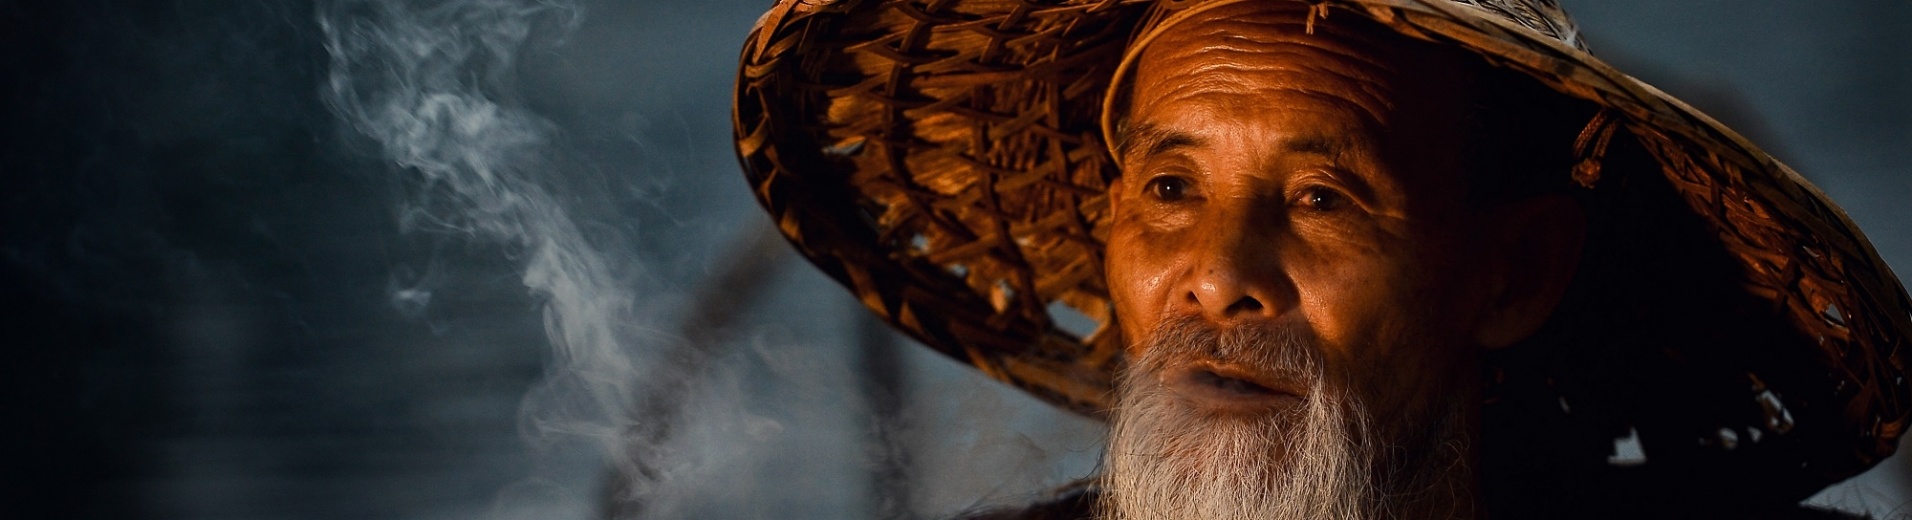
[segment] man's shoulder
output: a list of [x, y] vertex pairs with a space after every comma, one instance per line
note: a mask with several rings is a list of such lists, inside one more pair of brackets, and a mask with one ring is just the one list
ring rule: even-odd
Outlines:
[[[1716, 508], [1662, 508], [1647, 504], [1636, 504], [1630, 508], [1616, 500], [1605, 513], [1588, 511], [1582, 516], [1569, 515], [1554, 518], [1577, 518], [1598, 519], [1613, 518], [1650, 519], [1654, 518], [1667, 519], [1732, 518], [1739, 520], [1869, 520], [1868, 516], [1800, 504], [1773, 507], [1747, 508], [1722, 507]], [[1042, 499], [1022, 507], [1006, 507], [966, 513], [958, 516], [956, 520], [1094, 520], [1101, 493], [1098, 487], [1087, 481], [1070, 484], [1051, 492]]]
[[1841, 511], [1798, 504], [1755, 506], [1739, 504], [1694, 505], [1678, 506], [1650, 503], [1626, 503], [1621, 499], [1603, 506], [1583, 507], [1573, 511], [1559, 510], [1543, 514], [1522, 514], [1500, 515], [1500, 518], [1524, 519], [1529, 518], [1547, 518], [1557, 520], [1596, 520], [1619, 519], [1662, 520], [1721, 519], [1748, 520], [1869, 520], [1870, 517]]
[[1731, 513], [1719, 518], [1741, 518], [1751, 520], [1866, 520], [1870, 517], [1837, 510], [1820, 508], [1806, 505], [1794, 504], [1794, 505], [1777, 507], [1759, 511], [1744, 510]]

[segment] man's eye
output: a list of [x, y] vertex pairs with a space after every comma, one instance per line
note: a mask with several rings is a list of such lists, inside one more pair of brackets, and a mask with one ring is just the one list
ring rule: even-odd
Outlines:
[[1145, 192], [1159, 200], [1170, 202], [1182, 200], [1186, 197], [1189, 188], [1187, 179], [1177, 176], [1161, 176], [1150, 180], [1144, 187]]
[[1316, 211], [1335, 211], [1345, 208], [1351, 204], [1351, 200], [1345, 195], [1337, 191], [1321, 187], [1312, 187], [1303, 191], [1297, 202], [1303, 206]]

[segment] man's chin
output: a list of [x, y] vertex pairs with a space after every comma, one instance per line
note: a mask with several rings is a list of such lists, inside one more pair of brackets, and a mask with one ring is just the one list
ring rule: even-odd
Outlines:
[[1272, 327], [1214, 328], [1193, 320], [1170, 320], [1158, 325], [1122, 375], [1106, 460], [1104, 517], [1111, 520], [1174, 519], [1356, 519], [1417, 514], [1428, 517], [1471, 516], [1471, 476], [1459, 406], [1426, 416], [1384, 417], [1390, 428], [1372, 427], [1356, 382], [1330, 377], [1322, 351], [1304, 329]]
[[1231, 408], [1222, 410], [1194, 404], [1153, 384], [1127, 393], [1117, 411], [1107, 458], [1108, 518], [1121, 520], [1197, 518], [1209, 519], [1366, 518], [1373, 516], [1371, 465], [1360, 447], [1364, 421], [1343, 412], [1340, 405], [1322, 398], [1297, 399], [1294, 406], [1256, 409]]

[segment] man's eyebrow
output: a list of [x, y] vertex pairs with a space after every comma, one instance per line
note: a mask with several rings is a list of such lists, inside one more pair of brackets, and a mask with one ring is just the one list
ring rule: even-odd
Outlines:
[[1337, 180], [1357, 199], [1363, 201], [1372, 201], [1376, 195], [1375, 189], [1369, 178], [1359, 173], [1360, 169], [1344, 164], [1344, 160], [1357, 146], [1353, 140], [1344, 135], [1322, 134], [1308, 134], [1282, 139], [1279, 145], [1287, 153], [1314, 155], [1326, 159], [1332, 166], [1329, 176]]
[[1190, 133], [1167, 129], [1145, 123], [1140, 123], [1127, 128], [1122, 134], [1116, 150], [1118, 159], [1130, 156], [1145, 149], [1147, 156], [1154, 156], [1181, 148], [1200, 146], [1204, 140]]
[[[1118, 157], [1127, 157], [1139, 151], [1146, 151], [1146, 156], [1154, 156], [1181, 148], [1200, 146], [1205, 140], [1192, 134], [1143, 123], [1125, 129], [1117, 147]], [[1345, 137], [1324, 135], [1308, 135], [1283, 140], [1280, 146], [1284, 151], [1331, 157], [1338, 157], [1349, 150], [1350, 144]]]
[[1301, 153], [1324, 156], [1331, 158], [1339, 157], [1350, 148], [1349, 140], [1341, 136], [1332, 136], [1315, 134], [1284, 139], [1281, 144], [1283, 150], [1292, 153]]

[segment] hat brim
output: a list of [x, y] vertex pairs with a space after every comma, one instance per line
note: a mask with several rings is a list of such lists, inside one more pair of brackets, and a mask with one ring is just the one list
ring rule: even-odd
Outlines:
[[[1102, 139], [1103, 98], [1139, 28], [1203, 1], [1065, 1], [1050, 5], [1011, 1], [783, 0], [762, 18], [746, 43], [733, 107], [737, 150], [756, 195], [797, 250], [895, 327], [935, 349], [1062, 407], [1098, 418], [1108, 413], [1121, 347], [1101, 270], [1109, 213], [1103, 191], [1118, 174]], [[1455, 46], [1615, 113], [1616, 126], [1644, 146], [1689, 212], [1701, 218], [1738, 269], [1742, 289], [1792, 326], [1816, 366], [1800, 368], [1831, 396], [1753, 387], [1746, 398], [1782, 401], [1768, 416], [1810, 414], [1817, 446], [1789, 450], [1814, 482], [1831, 482], [1858, 473], [1891, 453], [1911, 416], [1904, 358], [1912, 324], [1907, 294], [1873, 247], [1839, 207], [1805, 179], [1717, 121], [1558, 39], [1461, 4], [1442, 0], [1313, 0], [1341, 13], [1358, 14], [1410, 37]], [[1756, 387], [1789, 378], [1748, 374]], [[1094, 322], [1093, 329], [1064, 330], [1070, 321]]]

